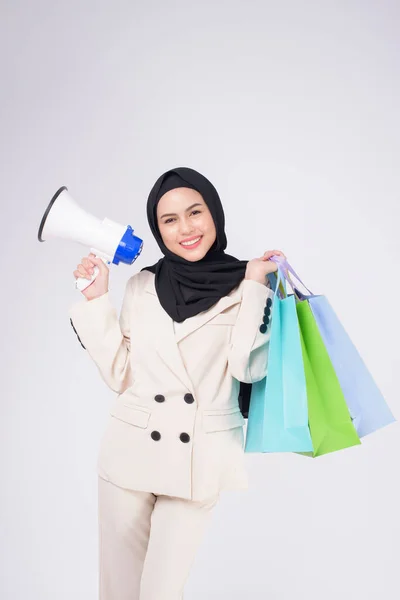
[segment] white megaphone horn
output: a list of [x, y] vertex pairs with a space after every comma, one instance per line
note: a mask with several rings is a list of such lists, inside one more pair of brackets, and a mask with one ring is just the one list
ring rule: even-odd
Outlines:
[[[67, 187], [63, 186], [55, 193], [48, 206], [41, 221], [38, 232], [38, 241], [43, 242], [51, 238], [62, 238], [78, 242], [90, 248], [92, 253], [99, 257], [107, 264], [113, 263], [118, 265], [119, 263], [132, 264], [141, 253], [143, 246], [143, 241], [135, 235], [131, 226], [124, 226], [107, 218], [100, 220], [82, 209], [69, 193]], [[100, 271], [96, 265], [91, 280], [81, 277], [76, 279], [76, 287], [81, 291], [87, 288], [94, 280]]]

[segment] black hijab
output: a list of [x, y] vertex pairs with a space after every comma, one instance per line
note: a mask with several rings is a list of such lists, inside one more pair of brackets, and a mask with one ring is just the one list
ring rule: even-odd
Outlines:
[[[224, 228], [225, 220], [222, 204], [216, 189], [208, 179], [198, 172], [190, 168], [180, 167], [168, 171], [159, 177], [149, 195], [147, 203], [147, 215], [150, 228], [164, 256], [156, 264], [143, 268], [155, 274], [155, 287], [161, 305], [174, 321], [180, 322], [210, 308], [222, 297], [238, 286], [244, 277], [247, 263], [225, 253], [227, 242]], [[188, 261], [172, 252], [164, 245], [157, 223], [157, 206], [160, 199], [166, 192], [181, 187], [189, 187], [199, 192], [210, 211], [216, 228], [216, 240], [204, 258], [195, 262]]]

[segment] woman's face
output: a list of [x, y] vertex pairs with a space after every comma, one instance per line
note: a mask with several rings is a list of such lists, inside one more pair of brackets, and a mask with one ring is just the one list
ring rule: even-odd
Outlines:
[[157, 206], [157, 222], [161, 236], [166, 247], [175, 254], [193, 262], [200, 260], [205, 256], [216, 240], [216, 228], [210, 212], [200, 193], [190, 188], [176, 188], [164, 194], [160, 199]]

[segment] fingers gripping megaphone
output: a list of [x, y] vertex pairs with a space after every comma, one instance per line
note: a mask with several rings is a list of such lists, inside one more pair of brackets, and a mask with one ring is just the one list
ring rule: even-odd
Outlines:
[[[131, 225], [124, 226], [107, 218], [101, 220], [82, 209], [69, 193], [67, 187], [63, 186], [53, 196], [42, 218], [38, 232], [38, 241], [43, 242], [51, 238], [61, 238], [75, 241], [90, 247], [91, 252], [108, 264], [112, 263], [117, 265], [121, 262], [127, 264], [132, 264], [141, 253], [143, 246], [143, 241], [135, 235]], [[90, 280], [81, 277], [76, 279], [76, 286], [81, 292], [92, 283], [99, 273], [97, 265]]]

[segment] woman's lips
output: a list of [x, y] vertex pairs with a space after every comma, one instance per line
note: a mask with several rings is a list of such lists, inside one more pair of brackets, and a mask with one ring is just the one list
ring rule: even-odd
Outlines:
[[202, 235], [197, 243], [192, 244], [188, 245], [183, 245], [181, 242], [180, 244], [183, 248], [187, 250], [191, 250], [196, 248], [200, 245], [202, 240]]

